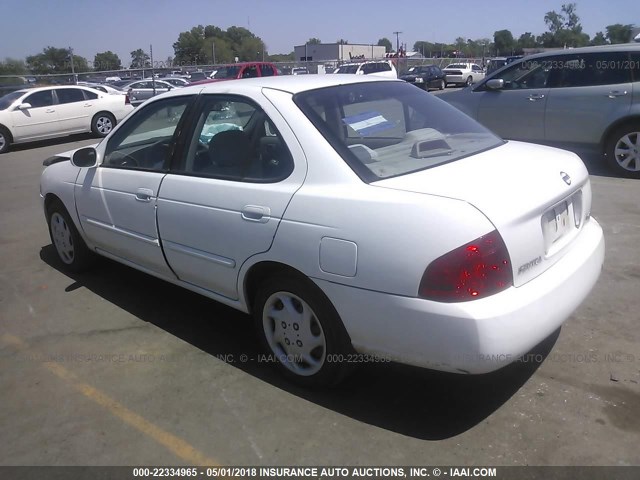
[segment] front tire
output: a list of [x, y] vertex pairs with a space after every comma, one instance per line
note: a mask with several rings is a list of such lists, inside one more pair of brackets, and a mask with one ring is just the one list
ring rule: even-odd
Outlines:
[[9, 132], [6, 128], [2, 127], [0, 127], [0, 154], [7, 152], [9, 150], [11, 141], [11, 136]]
[[89, 249], [76, 228], [66, 209], [60, 201], [55, 201], [47, 208], [47, 220], [51, 239], [57, 253], [58, 257], [66, 270], [73, 272], [81, 272], [86, 270], [92, 266], [95, 260], [95, 254]]
[[439, 90], [443, 91], [446, 87], [446, 82], [443, 80], [440, 81]]
[[101, 137], [105, 137], [112, 131], [116, 124], [115, 117], [111, 114], [107, 112], [100, 112], [94, 116], [91, 126], [92, 132], [97, 135]]
[[253, 306], [254, 322], [262, 347], [272, 358], [277, 367], [283, 375], [293, 382], [306, 387], [323, 387], [335, 385], [348, 373], [348, 355], [353, 351], [349, 337], [335, 309], [323, 292], [308, 278], [300, 276], [280, 275], [267, 279], [258, 289]]
[[610, 168], [619, 176], [630, 178], [640, 178], [640, 123], [631, 123], [618, 128], [611, 133], [607, 139], [605, 146], [605, 154], [606, 160]]

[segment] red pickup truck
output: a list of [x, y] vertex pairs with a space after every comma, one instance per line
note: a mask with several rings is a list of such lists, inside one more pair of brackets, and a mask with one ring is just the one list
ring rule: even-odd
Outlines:
[[220, 66], [212, 79], [198, 81], [190, 84], [192, 85], [197, 85], [233, 79], [235, 79], [274, 76], [278, 75], [278, 70], [274, 64], [266, 62], [247, 62], [243, 63], [238, 63]]

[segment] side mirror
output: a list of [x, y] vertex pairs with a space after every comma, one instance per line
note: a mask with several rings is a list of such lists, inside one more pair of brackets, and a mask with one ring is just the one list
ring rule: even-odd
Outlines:
[[22, 110], [27, 110], [33, 107], [32, 106], [30, 103], [21, 103], [17, 108], [17, 109]]
[[488, 80], [485, 84], [486, 88], [490, 90], [500, 90], [504, 88], [504, 80], [500, 78], [496, 79], [492, 79]]
[[71, 158], [71, 162], [74, 166], [82, 168], [91, 168], [97, 166], [97, 152], [95, 148], [91, 147], [86, 147], [78, 150], [74, 152]]

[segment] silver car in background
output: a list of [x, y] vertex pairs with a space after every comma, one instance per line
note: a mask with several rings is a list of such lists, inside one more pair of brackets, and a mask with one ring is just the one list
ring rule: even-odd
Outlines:
[[156, 79], [144, 79], [142, 80], [137, 80], [118, 87], [120, 88], [129, 94], [131, 105], [137, 106], [156, 95], [166, 92], [175, 88], [179, 88], [165, 81]]
[[640, 43], [581, 48], [549, 52], [525, 57], [506, 66], [472, 88], [441, 94], [440, 98], [455, 106], [504, 138], [559, 145], [572, 149], [579, 146], [595, 146], [601, 149], [610, 167], [620, 176], [640, 178]]

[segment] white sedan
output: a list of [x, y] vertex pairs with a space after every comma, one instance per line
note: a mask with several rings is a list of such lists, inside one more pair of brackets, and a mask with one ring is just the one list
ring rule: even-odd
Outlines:
[[110, 133], [117, 123], [133, 110], [127, 95], [110, 95], [90, 88], [78, 86], [63, 86], [59, 87], [45, 87], [19, 90], [0, 97], [0, 154], [8, 151], [10, 145], [86, 132], [92, 132], [97, 135], [103, 137]]
[[481, 66], [474, 63], [453, 63], [442, 69], [446, 76], [446, 81], [447, 85], [453, 84], [454, 85], [470, 85], [484, 79], [485, 73]]
[[451, 106], [401, 80], [387, 80], [369, 76], [309, 75], [260, 78], [183, 88], [154, 98], [138, 109], [96, 147], [87, 147], [48, 159], [41, 180], [41, 195], [51, 237], [63, 266], [74, 272], [89, 267], [96, 253], [253, 315], [261, 343], [283, 373], [302, 385], [325, 385], [339, 381], [352, 363], [376, 358], [464, 374], [488, 373], [516, 360], [558, 329], [587, 296], [599, 277], [605, 253], [602, 229], [590, 215], [592, 195], [588, 172], [579, 157], [567, 151], [516, 142], [505, 142]]

